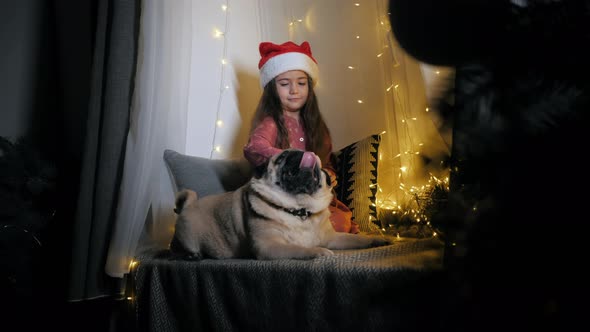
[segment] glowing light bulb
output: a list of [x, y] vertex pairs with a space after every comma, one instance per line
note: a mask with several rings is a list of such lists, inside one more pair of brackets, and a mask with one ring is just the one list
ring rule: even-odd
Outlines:
[[221, 120], [217, 120], [216, 124], [217, 124], [218, 127], [222, 127], [223, 125], [223, 121]]
[[224, 33], [218, 29], [215, 29], [213, 35], [215, 38], [219, 38], [225, 35], [224, 34]]

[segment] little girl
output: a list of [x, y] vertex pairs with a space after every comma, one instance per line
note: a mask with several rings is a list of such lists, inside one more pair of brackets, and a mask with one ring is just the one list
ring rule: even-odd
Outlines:
[[[243, 150], [245, 158], [255, 167], [264, 164], [269, 158], [287, 148], [297, 148], [319, 156], [324, 170], [329, 174], [333, 185], [336, 185], [336, 173], [332, 165], [332, 145], [330, 133], [319, 110], [318, 101], [313, 89], [318, 80], [319, 71], [316, 60], [313, 58], [309, 43], [304, 41], [300, 46], [290, 41], [279, 45], [268, 42], [260, 42], [259, 49], [261, 57], [259, 62], [260, 80], [263, 92], [253, 118], [249, 140]], [[335, 230], [340, 232], [359, 233], [359, 226], [351, 220], [352, 211], [335, 197], [330, 205], [331, 215], [330, 220]]]

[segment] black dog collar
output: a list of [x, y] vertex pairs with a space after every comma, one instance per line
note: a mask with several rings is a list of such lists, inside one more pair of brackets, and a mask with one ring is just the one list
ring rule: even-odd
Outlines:
[[291, 214], [299, 217], [303, 220], [304, 220], [311, 216], [312, 213], [303, 208], [299, 209], [292, 209], [282, 208], [282, 210]]
[[312, 215], [312, 212], [305, 209], [304, 208], [298, 209], [291, 208], [291, 209], [278, 205], [270, 201], [263, 196], [258, 192], [251, 187], [250, 188], [250, 192], [257, 197], [267, 204], [276, 209], [278, 209], [300, 218], [303, 220], [305, 220]]

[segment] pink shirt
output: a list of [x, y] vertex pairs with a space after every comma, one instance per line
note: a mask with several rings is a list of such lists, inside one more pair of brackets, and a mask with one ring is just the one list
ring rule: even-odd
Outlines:
[[[254, 130], [251, 135], [249, 141], [244, 147], [244, 156], [252, 165], [257, 166], [261, 165], [274, 155], [279, 153], [283, 150], [275, 146], [278, 131], [274, 120], [270, 117], [266, 117]], [[306, 140], [304, 129], [301, 123], [296, 119], [289, 116], [284, 116], [285, 124], [289, 134], [289, 144], [291, 148], [305, 150]], [[323, 160], [328, 160], [327, 164], [321, 166], [335, 173], [330, 161], [329, 155], [319, 157]], [[327, 136], [325, 142], [330, 148], [326, 151], [332, 151], [331, 139]]]
[[[274, 155], [284, 150], [275, 147], [278, 129], [274, 121], [271, 117], [266, 117], [254, 130], [251, 135], [249, 141], [244, 147], [244, 156], [252, 165], [257, 166], [261, 165]], [[352, 219], [352, 214], [351, 210], [334, 196], [333, 200], [329, 208], [331, 213], [330, 221], [337, 232], [359, 233], [359, 226]], [[298, 120], [285, 115], [284, 119], [289, 135], [289, 147], [305, 150], [305, 134], [304, 129]], [[328, 155], [319, 157], [328, 162], [321, 167], [330, 173], [334, 179], [336, 174], [329, 157], [332, 150], [331, 138], [327, 135], [324, 142], [328, 148]]]

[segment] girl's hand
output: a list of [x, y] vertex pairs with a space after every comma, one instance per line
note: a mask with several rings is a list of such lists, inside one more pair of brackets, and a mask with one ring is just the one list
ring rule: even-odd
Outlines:
[[326, 171], [327, 174], [329, 174], [331, 182], [331, 186], [334, 187], [338, 184], [336, 175], [333, 171], [324, 168], [323, 170]]

